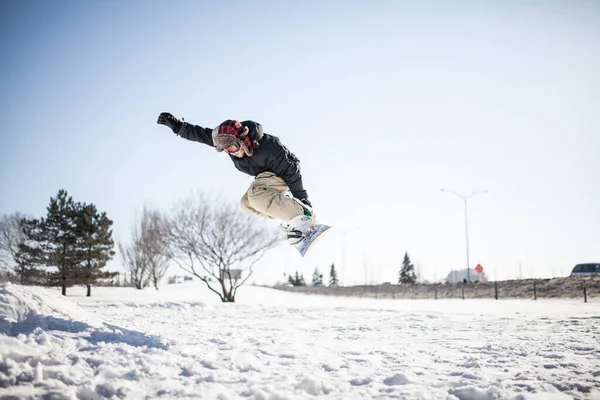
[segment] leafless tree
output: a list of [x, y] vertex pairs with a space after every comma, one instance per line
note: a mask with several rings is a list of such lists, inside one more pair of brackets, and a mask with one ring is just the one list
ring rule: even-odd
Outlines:
[[131, 236], [129, 244], [119, 243], [119, 249], [125, 268], [130, 274], [133, 285], [138, 289], [142, 289], [152, 283], [157, 290], [160, 282], [163, 278], [167, 271], [169, 266], [169, 260], [168, 241], [166, 240], [167, 222], [164, 216], [157, 210], [144, 205], [141, 215], [136, 221], [131, 232]]
[[[177, 204], [168, 219], [169, 256], [178, 266], [202, 280], [210, 290], [217, 294], [223, 302], [234, 302], [237, 289], [244, 284], [251, 275], [253, 265], [262, 258], [265, 252], [278, 242], [276, 233], [260, 218], [242, 212], [237, 204], [228, 203], [216, 198], [212, 198], [197, 191]], [[237, 276], [236, 271], [242, 271], [242, 277]]]
[[8, 215], [2, 215], [0, 218], [0, 272], [2, 269], [6, 273], [12, 271], [18, 275], [25, 270], [21, 267], [17, 259], [17, 253], [19, 249], [19, 245], [25, 241], [25, 237], [22, 229], [21, 220], [26, 216], [18, 212]]
[[143, 289], [149, 283], [148, 272], [148, 263], [147, 258], [144, 252], [144, 247], [140, 227], [136, 222], [131, 231], [130, 243], [126, 244], [119, 242], [118, 247], [125, 268], [130, 274], [131, 282], [136, 289]]
[[145, 206], [142, 212], [141, 221], [141, 239], [142, 251], [146, 259], [146, 264], [148, 277], [151, 281], [157, 291], [159, 283], [165, 275], [169, 267], [169, 259], [167, 247], [168, 243], [166, 236], [166, 220], [158, 210]]

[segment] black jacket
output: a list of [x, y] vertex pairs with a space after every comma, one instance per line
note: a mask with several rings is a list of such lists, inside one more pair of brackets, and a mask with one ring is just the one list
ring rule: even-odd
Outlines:
[[[229, 155], [236, 168], [240, 171], [255, 177], [262, 172], [271, 172], [282, 178], [290, 189], [291, 193], [295, 198], [308, 200], [308, 196], [303, 186], [299, 159], [284, 146], [281, 143], [278, 137], [263, 133], [262, 127], [259, 123], [252, 121], [241, 121], [242, 125], [249, 128], [249, 135], [252, 142], [257, 141], [259, 146], [254, 148], [254, 154], [250, 157], [245, 156], [241, 158]], [[200, 142], [215, 148], [212, 137], [213, 129], [190, 124], [184, 122], [177, 135], [188, 140]]]

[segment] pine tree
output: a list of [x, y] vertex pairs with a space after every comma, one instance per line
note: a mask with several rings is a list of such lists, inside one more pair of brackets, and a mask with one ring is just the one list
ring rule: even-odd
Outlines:
[[417, 279], [414, 268], [406, 251], [405, 254], [402, 267], [400, 271], [399, 277], [398, 284], [415, 284]]
[[45, 256], [39, 243], [42, 239], [43, 235], [43, 220], [28, 218], [23, 218], [20, 222], [21, 229], [24, 237], [23, 241], [19, 243], [15, 256], [15, 272], [19, 278], [19, 282], [23, 285], [38, 284], [46, 284], [46, 277], [44, 272], [38, 268], [41, 265], [45, 265]]
[[43, 266], [49, 268], [56, 267], [57, 271], [41, 273], [35, 268], [31, 270], [36, 272], [35, 279], [46, 279], [45, 284], [62, 286], [62, 294], [66, 296], [66, 288], [76, 284], [74, 280], [79, 263], [77, 247], [77, 239], [76, 204], [65, 190], [60, 190], [55, 198], [50, 198], [50, 204], [47, 208], [47, 217], [39, 219], [26, 219], [22, 220], [25, 242], [19, 246], [18, 259], [19, 264], [36, 267]]
[[329, 286], [338, 286], [337, 270], [336, 272], [335, 267], [334, 263], [333, 262], [330, 269], [330, 273]]
[[290, 282], [295, 286], [306, 286], [306, 283], [303, 274], [300, 274], [297, 270], [295, 274], [295, 275]]
[[83, 284], [87, 286], [87, 297], [91, 296], [91, 285], [102, 279], [107, 279], [118, 273], [101, 271], [115, 254], [113, 250], [114, 244], [111, 227], [113, 222], [107, 217], [105, 212], [100, 214], [97, 210], [95, 204], [85, 205], [78, 204], [76, 208], [76, 217], [78, 241], [78, 247], [80, 262], [80, 267], [77, 273], [77, 283]]
[[114, 256], [111, 226], [112, 222], [105, 213], [99, 214], [94, 205], [87, 205], [76, 202], [61, 188], [55, 198], [51, 198], [46, 217], [38, 219], [22, 219], [22, 225], [25, 242], [20, 245], [17, 255], [17, 263], [27, 269], [28, 282], [62, 287], [62, 294], [66, 295], [66, 288], [80, 283], [88, 286], [88, 297], [91, 293], [91, 284], [100, 279], [107, 278], [113, 275], [100, 270]]
[[300, 284], [300, 275], [298, 271], [296, 271], [294, 279], [294, 281], [293, 285], [295, 286], [299, 286]]
[[298, 286], [306, 286], [306, 282], [304, 277], [302, 273], [299, 280]]
[[322, 284], [323, 276], [320, 272], [319, 273], [318, 267], [315, 267], [312, 278], [312, 284], [313, 286], [320, 285]]

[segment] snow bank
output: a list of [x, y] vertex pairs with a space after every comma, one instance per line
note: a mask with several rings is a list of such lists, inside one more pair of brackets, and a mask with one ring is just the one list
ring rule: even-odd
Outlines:
[[37, 328], [44, 330], [58, 330], [68, 332], [80, 332], [92, 328], [101, 328], [103, 322], [64, 297], [44, 288], [34, 287], [26, 287], [7, 283], [0, 285], [0, 332], [10, 336], [15, 336], [20, 333], [31, 333]]
[[[13, 396], [20, 399], [35, 398], [52, 398], [53, 394], [58, 398], [76, 398], [77, 393], [81, 394], [90, 389], [86, 384], [91, 384], [95, 374], [94, 369], [104, 364], [104, 360], [82, 359], [76, 354], [82, 349], [90, 348], [123, 349], [129, 347], [138, 347], [163, 349], [167, 346], [157, 338], [107, 323], [89, 311], [83, 309], [55, 290], [37, 287], [27, 287], [6, 283], [0, 285], [0, 397]], [[76, 392], [77, 386], [84, 392]]]

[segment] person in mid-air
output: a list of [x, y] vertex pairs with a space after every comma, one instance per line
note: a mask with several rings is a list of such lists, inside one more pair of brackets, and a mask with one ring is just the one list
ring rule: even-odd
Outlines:
[[187, 123], [176, 118], [170, 113], [163, 112], [159, 115], [157, 123], [167, 126], [177, 135], [188, 140], [202, 143], [216, 148], [217, 152], [225, 152], [239, 171], [256, 177], [241, 199], [241, 208], [245, 211], [265, 218], [281, 220], [283, 228], [287, 231], [288, 241], [292, 244], [298, 243], [307, 235], [316, 224], [314, 212], [303, 185], [299, 159], [282, 144], [278, 137], [264, 133], [261, 124], [251, 121], [226, 120], [213, 129]]

